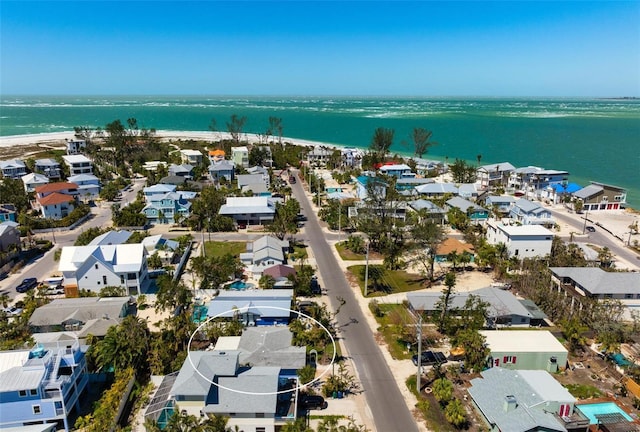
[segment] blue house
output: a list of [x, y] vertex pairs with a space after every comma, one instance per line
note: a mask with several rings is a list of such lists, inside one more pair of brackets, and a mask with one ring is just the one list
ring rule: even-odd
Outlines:
[[8, 221], [15, 222], [17, 217], [17, 210], [13, 204], [0, 204], [0, 223]]
[[214, 163], [209, 166], [209, 174], [212, 181], [220, 180], [222, 178], [226, 178], [227, 182], [231, 182], [234, 178], [234, 165], [228, 161], [223, 160], [219, 162]]
[[379, 171], [383, 174], [390, 176], [397, 177], [395, 178], [415, 177], [415, 173], [413, 173], [408, 165], [404, 164], [392, 164], [390, 165], [384, 165], [379, 168]]
[[71, 428], [68, 421], [69, 413], [79, 408], [79, 400], [88, 383], [85, 355], [77, 341], [63, 341], [49, 344], [40, 344], [32, 350], [4, 351], [0, 353], [0, 425], [0, 429], [37, 424], [55, 423], [68, 432]]
[[187, 199], [183, 193], [173, 192], [161, 194], [156, 194], [152, 195], [147, 198], [147, 204], [142, 211], [146, 216], [150, 223], [170, 224], [175, 223], [178, 214], [183, 220], [190, 215], [191, 202]]
[[177, 185], [165, 184], [158, 184], [143, 188], [143, 194], [147, 203], [151, 197], [164, 195], [168, 193], [175, 192], [177, 188]]
[[453, 208], [457, 208], [466, 214], [470, 219], [471, 223], [482, 223], [486, 222], [489, 216], [489, 211], [486, 209], [472, 202], [466, 200], [460, 197], [454, 197], [446, 201], [446, 205], [449, 209]]

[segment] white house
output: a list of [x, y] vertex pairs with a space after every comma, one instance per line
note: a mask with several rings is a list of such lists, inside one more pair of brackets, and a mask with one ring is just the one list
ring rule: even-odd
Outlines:
[[50, 182], [49, 178], [44, 175], [36, 173], [31, 173], [20, 177], [24, 185], [25, 190], [27, 193], [34, 192], [37, 187], [47, 184]]
[[509, 255], [521, 258], [541, 257], [550, 254], [552, 242], [554, 234], [550, 231], [542, 226], [538, 225], [505, 225], [490, 219], [487, 224], [487, 232], [486, 236], [489, 243], [495, 245], [500, 243], [504, 244], [507, 248]]
[[535, 224], [544, 225], [553, 225], [554, 223], [551, 212], [547, 209], [543, 207], [537, 202], [533, 202], [523, 198], [516, 200], [510, 210], [510, 217], [511, 217], [524, 225], [531, 225]]
[[147, 253], [143, 244], [96, 245], [63, 247], [60, 258], [58, 269], [64, 276], [66, 289], [84, 289], [95, 292], [99, 292], [103, 288], [107, 286], [119, 286], [125, 288], [127, 295], [139, 294], [145, 291], [149, 282], [146, 259]]
[[80, 199], [92, 200], [98, 197], [100, 192], [101, 188], [100, 180], [95, 175], [89, 174], [80, 174], [68, 177], [67, 181], [74, 183], [78, 186], [78, 195]]
[[69, 169], [69, 175], [72, 176], [80, 174], [93, 174], [93, 166], [91, 160], [85, 156], [80, 154], [74, 155], [66, 155], [62, 156], [63, 160]]
[[180, 150], [182, 164], [189, 164], [195, 166], [197, 166], [201, 164], [203, 160], [203, 155], [200, 151], [189, 149]]
[[219, 214], [233, 218], [236, 223], [252, 225], [260, 225], [272, 222], [275, 215], [275, 202], [271, 199], [267, 197], [226, 197], [226, 203], [219, 209]]
[[289, 248], [289, 242], [280, 240], [274, 237], [268, 236], [263, 236], [251, 243], [247, 243], [247, 253], [241, 254], [241, 260], [246, 266], [248, 271], [254, 279], [259, 279], [262, 275], [264, 270], [271, 267], [284, 264], [286, 262], [284, 250]]
[[382, 174], [398, 178], [415, 177], [415, 173], [412, 172], [411, 167], [405, 164], [391, 164], [389, 165], [384, 165], [379, 168], [379, 170]]
[[66, 144], [67, 149], [67, 153], [68, 155], [72, 155], [80, 153], [85, 147], [86, 149], [86, 142], [85, 140], [77, 139], [67, 139]]
[[481, 190], [484, 190], [491, 186], [500, 186], [506, 184], [515, 168], [510, 162], [502, 162], [500, 163], [492, 164], [480, 166], [477, 170], [477, 181], [479, 184]]
[[63, 182], [57, 182], [40, 186], [35, 189], [36, 198], [34, 208], [40, 211], [43, 218], [60, 219], [65, 217], [75, 208], [76, 198], [78, 191], [78, 187], [75, 183]]

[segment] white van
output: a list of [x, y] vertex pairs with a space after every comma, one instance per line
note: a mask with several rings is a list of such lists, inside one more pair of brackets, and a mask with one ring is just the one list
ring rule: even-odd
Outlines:
[[47, 295], [53, 295], [64, 294], [64, 289], [63, 285], [64, 277], [52, 277], [46, 279], [42, 282], [45, 287]]

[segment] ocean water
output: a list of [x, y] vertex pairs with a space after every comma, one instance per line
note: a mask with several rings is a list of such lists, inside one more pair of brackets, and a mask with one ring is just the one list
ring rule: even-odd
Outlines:
[[219, 130], [226, 130], [226, 124], [233, 114], [246, 117], [245, 132], [262, 133], [268, 128], [268, 119], [272, 116], [282, 118], [283, 136], [346, 146], [368, 147], [375, 128], [382, 127], [395, 129], [395, 137], [392, 151], [404, 155], [413, 155], [410, 135], [413, 128], [420, 127], [433, 131], [432, 140], [439, 144], [429, 149], [426, 158], [452, 161], [458, 157], [475, 163], [479, 154], [482, 164], [508, 162], [517, 167], [531, 165], [570, 172], [570, 180], [584, 186], [591, 180], [627, 187], [629, 205], [640, 209], [640, 100], [610, 99], [375, 98], [319, 97], [139, 97], [33, 97], [1, 96], [0, 101], [0, 136], [66, 131], [81, 125], [101, 127], [116, 119], [136, 118], [141, 127], [169, 130], [207, 131], [213, 118]]

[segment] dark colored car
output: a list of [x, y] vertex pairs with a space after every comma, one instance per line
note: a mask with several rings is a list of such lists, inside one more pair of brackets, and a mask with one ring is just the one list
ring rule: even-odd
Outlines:
[[294, 184], [296, 183], [296, 178], [294, 176], [290, 176], [289, 179], [289, 183]]
[[315, 409], [325, 409], [328, 405], [322, 396], [314, 395], [304, 395], [301, 399], [300, 404], [302, 408], [306, 410]]
[[38, 283], [36, 278], [26, 278], [16, 287], [16, 291], [20, 293], [24, 293], [31, 289], [35, 288], [38, 284]]
[[586, 228], [586, 232], [587, 231], [592, 233], [596, 231], [595, 228], [596, 227], [591, 226], [587, 226]]
[[[446, 358], [443, 353], [439, 352], [429, 351], [423, 351], [421, 358], [421, 366], [428, 366], [440, 363], [446, 363]], [[412, 357], [413, 364], [418, 366], [418, 356], [417, 354]]]
[[303, 222], [307, 221], [307, 217], [303, 214], [297, 214], [295, 218], [295, 221], [298, 222]]
[[313, 276], [310, 282], [310, 289], [312, 294], [321, 294], [321, 290], [317, 277]]

